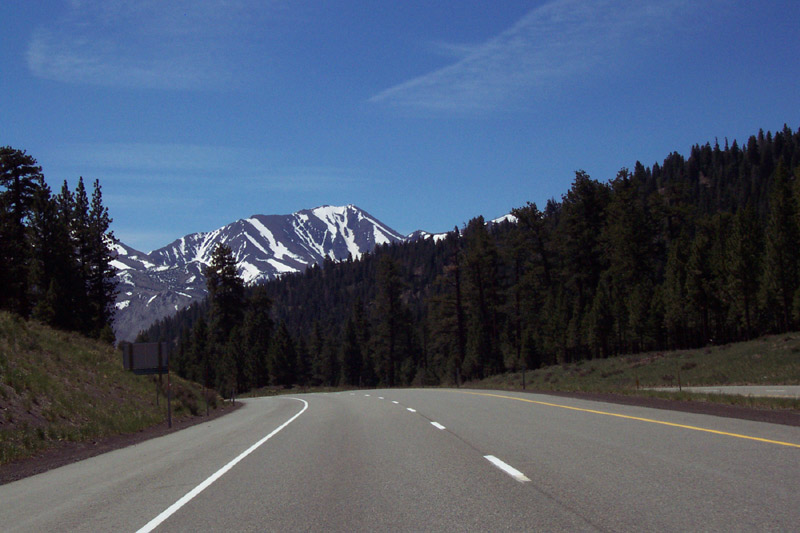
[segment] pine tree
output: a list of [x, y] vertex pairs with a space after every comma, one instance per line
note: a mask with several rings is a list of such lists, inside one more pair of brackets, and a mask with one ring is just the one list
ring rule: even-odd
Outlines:
[[211, 338], [220, 342], [227, 339], [231, 330], [241, 322], [244, 297], [244, 284], [237, 271], [236, 261], [230, 248], [223, 244], [218, 244], [212, 255], [210, 264], [204, 270], [210, 305], [209, 314], [209, 323]]
[[508, 351], [511, 359], [506, 363], [506, 367], [514, 371], [520, 368], [524, 370], [526, 366], [526, 359], [523, 355], [523, 336], [526, 326], [524, 317], [528, 314], [523, 312], [523, 301], [526, 290], [523, 280], [525, 276], [529, 255], [524, 237], [520, 232], [512, 232], [504, 252], [503, 262], [508, 263], [510, 267], [510, 286], [506, 291], [505, 298], [506, 302], [504, 313], [508, 317], [504, 333], [505, 342], [508, 346]]
[[212, 387], [216, 380], [216, 375], [215, 368], [212, 364], [208, 348], [209, 333], [206, 320], [202, 316], [194, 323], [190, 336], [190, 346], [188, 353], [187, 373], [184, 377], [197, 381], [208, 387]]
[[696, 235], [691, 245], [686, 267], [686, 275], [685, 288], [691, 324], [699, 333], [700, 345], [704, 345], [710, 341], [710, 314], [714, 292], [713, 286], [714, 280], [714, 273], [712, 269], [710, 254], [710, 240], [706, 232], [701, 230]]
[[398, 373], [401, 357], [401, 338], [404, 328], [409, 327], [405, 322], [405, 311], [401, 297], [403, 289], [403, 283], [397, 263], [387, 255], [383, 255], [379, 261], [377, 286], [378, 292], [376, 303], [378, 324], [377, 329], [377, 356], [379, 363], [381, 381], [391, 387], [398, 385]]
[[658, 290], [646, 279], [639, 283], [635, 284], [625, 298], [625, 305], [627, 309], [630, 330], [633, 337], [633, 341], [628, 348], [628, 352], [646, 351], [656, 349], [660, 340], [663, 336], [662, 329], [664, 320], [663, 309], [660, 303]]
[[297, 365], [297, 376], [296, 383], [301, 386], [307, 386], [310, 384], [311, 374], [311, 362], [308, 350], [308, 346], [304, 337], [300, 336], [296, 341]]
[[208, 294], [209, 308], [208, 329], [209, 337], [207, 349], [211, 358], [210, 366], [216, 369], [216, 382], [218, 389], [230, 390], [237, 385], [236, 354], [230, 340], [239, 335], [239, 329], [242, 322], [244, 302], [244, 284], [237, 271], [236, 261], [230, 248], [223, 244], [218, 244], [211, 256], [211, 264], [204, 269]]
[[55, 326], [70, 330], [81, 331], [81, 324], [84, 317], [82, 313], [76, 312], [84, 300], [85, 290], [81, 274], [81, 266], [78, 260], [78, 247], [73, 218], [75, 211], [75, 198], [65, 179], [60, 193], [54, 197], [57, 222], [57, 231], [62, 241], [58, 246], [58, 254], [64, 256], [58, 261], [64, 268], [58, 272], [54, 298], [59, 302]]
[[105, 206], [102, 202], [102, 194], [99, 180], [95, 180], [89, 213], [87, 238], [89, 239], [87, 293], [91, 323], [90, 335], [97, 338], [102, 338], [113, 343], [113, 334], [111, 327], [115, 311], [116, 289], [116, 269], [111, 265], [116, 255], [111, 251], [110, 244], [114, 242], [114, 237], [109, 228], [112, 221]]
[[434, 282], [436, 294], [429, 299], [429, 319], [431, 335], [431, 350], [434, 360], [432, 365], [437, 368], [440, 381], [444, 376], [449, 381], [458, 384], [462, 367], [466, 357], [466, 318], [463, 294], [463, 285], [461, 240], [458, 228], [446, 236], [443, 246], [448, 250], [449, 259]]
[[72, 329], [74, 322], [71, 290], [76, 274], [76, 265], [72, 251], [72, 245], [69, 230], [69, 220], [61, 217], [57, 198], [52, 197], [48, 186], [44, 185], [37, 191], [30, 219], [30, 243], [32, 259], [30, 276], [33, 301], [33, 316], [39, 320], [57, 328]]
[[[34, 201], [30, 225], [32, 256], [30, 275], [33, 297], [33, 316], [39, 320], [52, 326], [56, 326], [56, 315], [59, 304], [57, 292], [57, 265], [52, 253], [55, 249], [58, 240], [57, 217], [55, 203], [51, 198], [49, 189], [46, 185], [38, 190]], [[61, 242], [69, 239], [65, 231]]]
[[77, 263], [77, 278], [72, 297], [74, 307], [77, 330], [85, 334], [91, 331], [93, 323], [88, 291], [91, 272], [92, 234], [90, 229], [89, 206], [89, 200], [82, 177], [79, 177], [72, 203], [72, 211], [70, 219], [70, 234], [73, 240], [74, 252]]
[[270, 381], [268, 358], [270, 342], [274, 325], [270, 315], [272, 303], [264, 286], [260, 285], [255, 287], [247, 303], [247, 309], [244, 315], [242, 330], [245, 356], [245, 360], [239, 372], [249, 374], [249, 379], [255, 387], [262, 387], [268, 385]]
[[584, 171], [578, 171], [570, 191], [565, 195], [562, 209], [563, 219], [561, 226], [563, 230], [564, 257], [568, 259], [564, 262], [565, 274], [565, 284], [577, 298], [576, 309], [582, 310], [593, 301], [593, 294], [603, 268], [600, 231], [604, 226], [609, 195], [608, 187], [592, 179]]
[[41, 169], [34, 158], [22, 151], [6, 146], [0, 148], [0, 185], [6, 189], [0, 193], [0, 256], [0, 308], [13, 311], [27, 317], [32, 309], [28, 286], [31, 258], [27, 225], [38, 190], [44, 186]]
[[775, 172], [770, 198], [770, 207], [766, 230], [766, 241], [764, 265], [764, 275], [761, 291], [762, 308], [773, 314], [773, 318], [778, 331], [785, 332], [793, 326], [792, 311], [794, 297], [798, 287], [798, 267], [800, 259], [800, 251], [797, 246], [800, 241], [800, 228], [798, 228], [798, 210], [790, 179], [785, 167], [780, 163]]
[[621, 169], [611, 184], [612, 195], [605, 212], [606, 221], [601, 234], [601, 243], [603, 251], [603, 262], [608, 265], [609, 282], [607, 304], [613, 316], [613, 338], [618, 350], [628, 350], [634, 342], [640, 345], [644, 344], [646, 335], [650, 334], [645, 316], [652, 297], [652, 289], [657, 273], [655, 262], [657, 251], [655, 243], [656, 237], [656, 227], [641, 192], [646, 173], [639, 163], [633, 176], [625, 168]]
[[512, 245], [519, 248], [516, 253], [522, 256], [522, 271], [515, 278], [515, 283], [512, 287], [514, 314], [519, 323], [516, 327], [517, 334], [521, 334], [520, 355], [522, 359], [523, 369], [539, 367], [544, 361], [542, 350], [542, 337], [546, 334], [544, 308], [549, 294], [557, 288], [553, 278], [554, 255], [551, 244], [551, 236], [545, 214], [539, 210], [535, 203], [529, 203], [525, 207], [512, 209], [512, 213], [518, 220], [515, 240]]
[[672, 242], [669, 250], [664, 281], [661, 291], [664, 304], [664, 326], [668, 333], [671, 348], [683, 348], [687, 347], [686, 331], [688, 326], [686, 284], [686, 268], [687, 258], [686, 250], [688, 245], [684, 239], [679, 239]]
[[190, 333], [189, 328], [184, 325], [181, 328], [177, 349], [172, 352], [170, 363], [170, 370], [181, 376], [185, 377], [191, 373], [190, 369], [193, 362], [190, 352]]
[[354, 319], [351, 317], [346, 321], [341, 348], [342, 373], [345, 385], [352, 385], [359, 386], [361, 381], [363, 360], [361, 348], [356, 330]]
[[498, 260], [498, 251], [487, 230], [483, 217], [477, 217], [469, 222], [464, 232], [465, 248], [464, 268], [465, 286], [464, 296], [467, 313], [467, 344], [466, 348], [465, 377], [480, 378], [498, 373], [504, 370], [504, 363], [499, 340], [501, 323]]
[[735, 315], [735, 321], [743, 333], [740, 338], [745, 339], [750, 338], [754, 333], [759, 283], [761, 276], [763, 245], [762, 228], [757, 218], [754, 208], [749, 202], [745, 207], [739, 210], [734, 217], [731, 230], [726, 242], [726, 258], [725, 265], [727, 293], [730, 299], [732, 311]]
[[592, 352], [595, 357], [601, 356], [606, 359], [610, 354], [610, 346], [613, 329], [614, 319], [611, 308], [611, 296], [610, 283], [607, 276], [603, 276], [600, 281], [597, 288], [590, 312], [587, 317], [587, 339], [592, 347]]
[[338, 386], [341, 378], [341, 366], [339, 356], [339, 350], [336, 349], [340, 342], [337, 338], [331, 336], [323, 345], [322, 357], [323, 359], [323, 367], [325, 379], [324, 384], [331, 387]]
[[297, 377], [296, 373], [297, 357], [293, 341], [286, 327], [285, 323], [281, 322], [276, 331], [273, 339], [270, 345], [269, 358], [270, 373], [273, 385], [288, 387], [295, 383]]
[[379, 381], [375, 372], [375, 362], [372, 350], [372, 344], [371, 325], [368, 319], [366, 310], [361, 300], [357, 299], [353, 308], [353, 320], [358, 344], [360, 348], [362, 357], [361, 374], [359, 384], [360, 386], [371, 387], [376, 386]]
[[313, 387], [329, 383], [330, 377], [326, 371], [326, 358], [324, 357], [325, 347], [325, 342], [319, 322], [315, 321], [312, 325], [308, 344], [310, 363], [310, 383]]

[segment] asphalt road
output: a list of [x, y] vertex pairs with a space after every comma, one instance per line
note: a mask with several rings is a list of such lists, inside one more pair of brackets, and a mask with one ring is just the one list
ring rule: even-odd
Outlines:
[[0, 529], [7, 531], [499, 531], [503, 530], [572, 531], [791, 531], [800, 525], [800, 428], [548, 396], [497, 392], [428, 389], [364, 391], [247, 400], [247, 406], [217, 420], [0, 487]]

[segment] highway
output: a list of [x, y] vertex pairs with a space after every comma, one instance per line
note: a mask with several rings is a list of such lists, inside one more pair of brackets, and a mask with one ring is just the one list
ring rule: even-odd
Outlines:
[[680, 531], [791, 531], [800, 525], [800, 428], [703, 415], [523, 393], [437, 389], [393, 389], [285, 396], [246, 400], [246, 406], [221, 418], [0, 487], [0, 529], [7, 531]]

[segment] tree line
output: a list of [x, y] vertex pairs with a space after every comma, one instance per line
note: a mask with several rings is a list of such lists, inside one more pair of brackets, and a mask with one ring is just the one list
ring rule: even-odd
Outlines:
[[[142, 338], [175, 340], [188, 375], [210, 356], [215, 362], [217, 380], [226, 374], [240, 390], [267, 385], [342, 385], [359, 386], [455, 383], [507, 371], [641, 351], [686, 348], [744, 340], [767, 333], [789, 331], [800, 323], [800, 131], [784, 130], [751, 136], [745, 145], [714, 142], [693, 146], [688, 158], [674, 152], [649, 168], [639, 163], [602, 183], [580, 170], [561, 200], [550, 199], [542, 208], [531, 202], [512, 211], [517, 221], [488, 224], [479, 216], [441, 238], [383, 246], [359, 259], [336, 263], [329, 261], [254, 288], [237, 288], [229, 310], [223, 313], [211, 273], [208, 301], [154, 325]], [[235, 265], [226, 271], [235, 278]]]
[[103, 205], [100, 183], [95, 179], [91, 198], [81, 177], [73, 191], [65, 180], [59, 194], [54, 194], [44, 180], [41, 168], [35, 159], [24, 151], [7, 146], [0, 148], [0, 297], [0, 308], [28, 318], [33, 318], [59, 329], [76, 331], [88, 336], [114, 342], [112, 323], [116, 293], [115, 271], [112, 265], [113, 253], [109, 246], [113, 239], [108, 211]]

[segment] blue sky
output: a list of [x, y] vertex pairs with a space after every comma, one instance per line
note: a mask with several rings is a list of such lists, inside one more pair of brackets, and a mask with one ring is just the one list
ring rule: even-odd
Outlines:
[[567, 192], [578, 168], [604, 182], [639, 160], [649, 167], [674, 150], [687, 155], [692, 144], [745, 138], [757, 132], [800, 127], [800, 1], [572, 0], [532, 1], [402, 1], [138, 0], [4, 1], [0, 15], [0, 144], [26, 150], [38, 160], [50, 185], [58, 191], [63, 180], [100, 180], [116, 236], [132, 247], [148, 252], [188, 233], [208, 231], [253, 214], [284, 214], [324, 204], [355, 204], [402, 233], [447, 231], [478, 215], [493, 219], [530, 200], [542, 204]]

